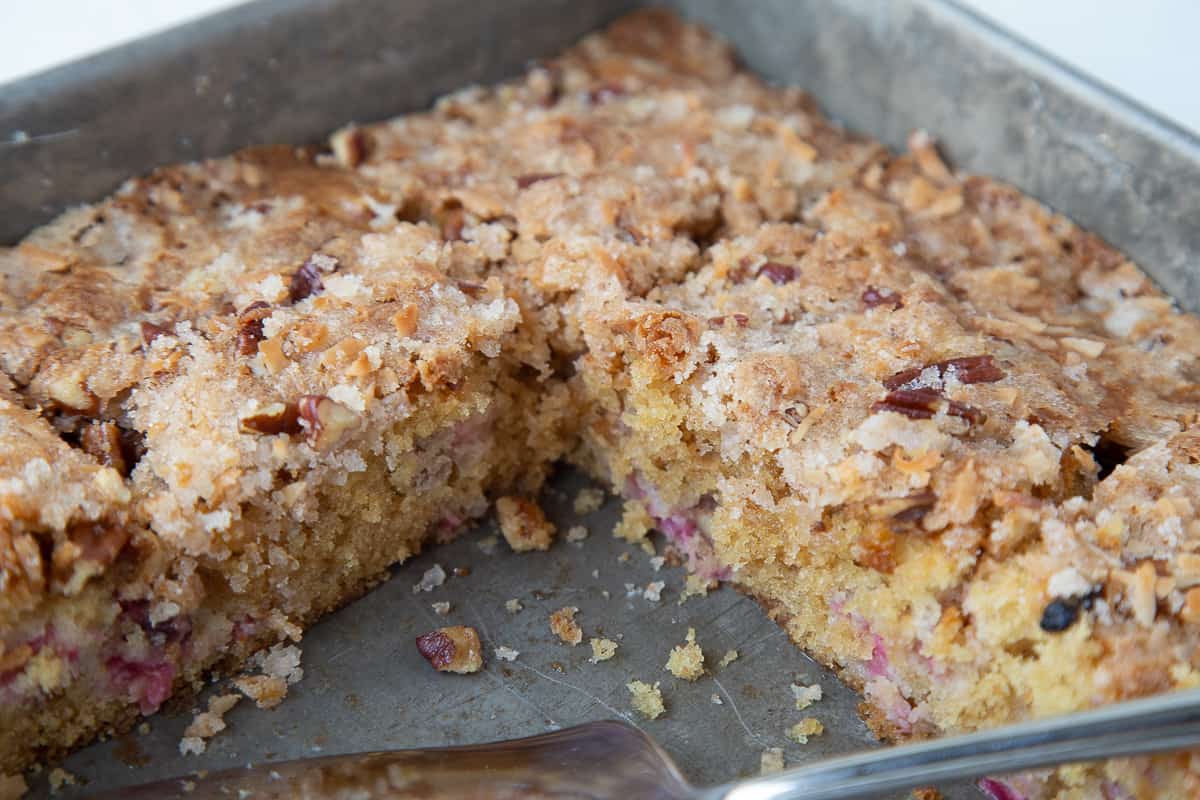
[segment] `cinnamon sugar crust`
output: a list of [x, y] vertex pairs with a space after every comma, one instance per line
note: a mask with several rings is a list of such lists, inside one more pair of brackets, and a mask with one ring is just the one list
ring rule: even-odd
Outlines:
[[[431, 538], [450, 535], [499, 496], [534, 492], [554, 461], [566, 455], [629, 497], [629, 530], [657, 526], [703, 579], [728, 579], [763, 602], [795, 640], [863, 691], [867, 719], [889, 739], [964, 731], [1196, 684], [1200, 659], [1200, 427], [1200, 320], [1182, 313], [1121, 253], [1010, 187], [948, 168], [923, 132], [902, 156], [830, 124], [801, 91], [769, 86], [738, 68], [726, 44], [664, 12], [639, 12], [504, 86], [467, 89], [440, 100], [431, 111], [334, 133], [328, 149], [261, 148], [132, 180], [106, 202], [69, 211], [0, 258], [0, 667], [0, 773], [159, 705], [173, 688], [284, 637], [354, 594]], [[1186, 755], [1121, 761], [1006, 780], [1006, 789], [1028, 798], [1188, 796], [1200, 792], [1200, 775]]]

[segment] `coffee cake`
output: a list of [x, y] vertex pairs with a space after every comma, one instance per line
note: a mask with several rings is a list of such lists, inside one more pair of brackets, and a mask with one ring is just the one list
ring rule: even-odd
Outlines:
[[[267, 148], [155, 172], [96, 205], [72, 210], [0, 256], [0, 644], [0, 772], [15, 770], [152, 711], [213, 669], [235, 665], [353, 596], [428, 540], [449, 536], [508, 494], [512, 520], [556, 460], [569, 457], [628, 498], [623, 535], [660, 529], [704, 585], [726, 579], [757, 598], [797, 642], [863, 692], [866, 718], [888, 740], [966, 731], [1198, 684], [1200, 660], [1200, 431], [1197, 427], [1200, 321], [1181, 312], [1122, 254], [1008, 186], [950, 170], [922, 132], [901, 156], [828, 122], [800, 90], [770, 87], [740, 69], [722, 41], [663, 12], [640, 12], [504, 85], [458, 91], [424, 113], [336, 132], [328, 149]], [[1182, 797], [1200, 794], [1200, 771], [1186, 754], [1071, 767], [980, 784], [997, 798]]]

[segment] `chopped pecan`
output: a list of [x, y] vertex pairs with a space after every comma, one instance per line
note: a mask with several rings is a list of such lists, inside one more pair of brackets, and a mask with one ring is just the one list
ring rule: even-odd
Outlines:
[[345, 406], [323, 395], [304, 395], [298, 400], [297, 405], [300, 420], [307, 426], [307, 440], [312, 447], [319, 450], [325, 450], [334, 444], [350, 429], [357, 424], [358, 418], [356, 414]]
[[473, 298], [478, 298], [482, 296], [485, 290], [484, 284], [472, 281], [460, 280], [456, 282], [457, 288], [465, 294]]
[[330, 145], [335, 157], [341, 165], [353, 169], [362, 163], [367, 157], [369, 153], [369, 143], [362, 129], [355, 127], [351, 127], [340, 130], [333, 134], [330, 140]]
[[437, 629], [416, 638], [416, 645], [419, 653], [438, 671], [465, 674], [476, 672], [482, 667], [482, 648], [478, 634], [473, 627], [462, 626], [451, 626]]
[[258, 352], [258, 343], [264, 338], [263, 325], [264, 320], [272, 314], [271, 305], [263, 301], [255, 301], [246, 307], [238, 316], [237, 351], [240, 355], [253, 356]]
[[130, 540], [130, 531], [123, 525], [106, 520], [75, 522], [68, 528], [66, 540], [56, 543], [51, 558], [51, 574], [54, 585], [61, 588], [68, 594], [76, 593], [88, 578], [98, 573], [114, 561]]
[[778, 262], [768, 261], [761, 266], [757, 272], [757, 276], [765, 276], [773, 283], [777, 285], [783, 285], [791, 282], [796, 279], [796, 269], [792, 266]]
[[1005, 377], [1005, 373], [995, 365], [992, 355], [973, 356], [954, 358], [899, 372], [884, 381], [885, 387], [891, 390], [897, 389], [918, 378], [926, 369], [935, 368], [938, 372], [939, 377], [944, 377], [949, 370], [953, 369], [958, 381], [965, 384], [993, 382], [998, 381]]
[[780, 412], [783, 419], [793, 429], [797, 428], [801, 425], [808, 414], [808, 408], [803, 404], [799, 404], [798, 406], [794, 405], [786, 407]]
[[323, 291], [324, 287], [320, 277], [322, 273], [330, 273], [336, 271], [339, 266], [338, 260], [331, 256], [320, 253], [314, 253], [302, 264], [292, 276], [289, 289], [289, 298], [292, 303], [298, 302], [310, 296]]
[[516, 177], [515, 179], [518, 190], [523, 190], [536, 183], [560, 177], [563, 173], [528, 173]]
[[142, 339], [144, 345], [149, 346], [160, 336], [172, 333], [168, 328], [152, 323], [143, 320], [140, 324], [140, 332]]
[[296, 435], [302, 431], [298, 406], [294, 403], [274, 402], [262, 408], [252, 415], [241, 419], [240, 424], [243, 429], [257, 433], [269, 435], [281, 434]]
[[870, 504], [869, 509], [873, 516], [877, 518], [886, 518], [898, 523], [917, 523], [936, 505], [937, 497], [933, 492], [921, 492], [904, 497], [883, 499]]
[[903, 307], [902, 297], [899, 294], [885, 290], [880, 290], [872, 286], [868, 286], [861, 295], [861, 299], [866, 308], [870, 309], [885, 305], [889, 305], [895, 310]]
[[743, 313], [734, 313], [729, 315], [722, 315], [709, 318], [708, 321], [710, 327], [717, 328], [723, 327], [727, 321], [731, 321], [736, 327], [743, 328], [747, 326], [749, 322], [749, 317]]
[[875, 403], [871, 406], [872, 413], [887, 411], [902, 414], [914, 419], [929, 419], [937, 412], [940, 402], [945, 400], [946, 404], [945, 410], [948, 415], [960, 417], [972, 424], [981, 424], [987, 417], [978, 409], [954, 400], [946, 400], [939, 391], [928, 387], [919, 387], [912, 389], [896, 389], [888, 393], [883, 400]]
[[123, 475], [128, 475], [128, 466], [123, 452], [121, 432], [117, 425], [110, 421], [94, 421], [85, 427], [80, 434], [80, 445], [81, 449], [96, 458], [99, 463], [113, 468]]
[[622, 86], [612, 83], [606, 83], [591, 89], [587, 93], [587, 99], [590, 105], [598, 105], [625, 94], [625, 90]]
[[924, 387], [915, 389], [897, 389], [890, 392], [885, 396], [884, 400], [874, 403], [871, 407], [873, 413], [889, 411], [901, 414], [916, 419], [927, 419], [932, 417], [936, 411], [937, 404], [942, 395], [936, 390]]

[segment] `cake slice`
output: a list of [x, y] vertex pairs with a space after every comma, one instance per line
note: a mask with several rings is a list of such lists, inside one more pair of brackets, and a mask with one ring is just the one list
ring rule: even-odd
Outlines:
[[491, 491], [535, 490], [564, 446], [559, 423], [567, 389], [547, 372], [546, 348], [521, 321], [521, 308], [490, 273], [485, 230], [448, 243], [433, 225], [397, 222], [390, 196], [343, 171], [317, 166], [314, 153], [279, 148], [161, 172], [126, 185], [111, 201], [71, 212], [5, 254], [0, 347], [6, 375], [0, 406], [0, 771], [13, 771], [159, 708], [174, 690], [198, 687], [204, 674], [283, 637], [299, 638], [301, 626], [359, 593], [431, 537], [450, 536], [487, 509]]
[[[1200, 320], [1181, 314], [1121, 255], [1012, 190], [988, 180], [952, 174], [918, 135], [911, 156], [872, 158], [854, 183], [829, 192], [791, 221], [724, 238], [705, 250], [703, 267], [678, 285], [657, 287], [644, 298], [629, 298], [614, 285], [589, 293], [579, 376], [593, 402], [578, 459], [628, 496], [625, 532], [635, 536], [653, 525], [705, 576], [731, 580], [757, 598], [798, 644], [863, 692], [866, 719], [885, 740], [968, 731], [1197, 684], [1200, 459], [1196, 387]], [[996, 798], [1189, 797], [1200, 793], [1200, 774], [1186, 754], [1067, 768], [981, 784]]]

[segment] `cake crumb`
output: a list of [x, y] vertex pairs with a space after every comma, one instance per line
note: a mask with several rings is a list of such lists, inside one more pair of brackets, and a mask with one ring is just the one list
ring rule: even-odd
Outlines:
[[26, 794], [28, 790], [28, 786], [23, 776], [19, 774], [14, 775], [0, 774], [0, 800], [18, 800]]
[[589, 660], [593, 663], [603, 662], [613, 658], [618, 648], [617, 642], [606, 638], [591, 638], [589, 642], [592, 650], [593, 655]]
[[495, 648], [494, 652], [497, 659], [503, 661], [511, 662], [516, 660], [519, 655], [519, 651], [505, 646], [500, 646]]
[[724, 669], [739, 658], [739, 654], [737, 650], [733, 649], [729, 649], [722, 657], [718, 663], [718, 668]]
[[632, 695], [631, 704], [633, 710], [648, 719], [656, 719], [666, 711], [659, 682], [652, 685], [635, 679], [627, 684], [627, 688]]
[[688, 598], [706, 596], [709, 590], [715, 586], [716, 582], [692, 574], [688, 574], [685, 580], [685, 585], [679, 600], [679, 604], [683, 604]]
[[589, 514], [599, 509], [603, 504], [605, 497], [605, 492], [597, 488], [583, 488], [574, 496], [573, 506], [574, 512], [579, 515]]
[[579, 612], [577, 607], [570, 606], [561, 608], [550, 615], [550, 628], [562, 642], [575, 646], [582, 642], [582, 630], [575, 620], [575, 615]]
[[643, 503], [639, 500], [628, 500], [624, 502], [622, 518], [613, 531], [615, 536], [630, 542], [637, 542], [644, 538], [654, 526], [654, 521]]
[[631, 557], [629, 552], [623, 552], [617, 556], [618, 562], [623, 563], [627, 563], [630, 561]]
[[664, 669], [676, 677], [690, 681], [698, 679], [704, 673], [704, 657], [701, 649], [696, 642], [696, 636], [694, 628], [688, 628], [685, 644], [675, 646], [672, 650]]
[[207, 710], [196, 714], [184, 733], [179, 745], [179, 752], [184, 755], [204, 753], [208, 741], [227, 727], [223, 716], [241, 700], [241, 695], [231, 693], [209, 697]]
[[523, 605], [519, 599], [511, 598], [505, 602], [505, 610], [510, 614], [516, 614], [523, 610]]
[[495, 553], [499, 538], [493, 534], [480, 539], [476, 544], [477, 548], [486, 555], [492, 555]]
[[137, 729], [138, 733], [142, 735], [148, 735], [151, 730], [150, 726], [148, 722], [142, 722]]
[[711, 702], [716, 705], [723, 705], [723, 701], [719, 693], [712, 693], [710, 697]]
[[523, 552], [533, 550], [547, 550], [552, 543], [556, 530], [553, 524], [547, 520], [541, 507], [529, 499], [513, 496], [507, 496], [497, 499], [495, 506], [502, 534], [514, 552]]
[[446, 601], [439, 601], [431, 604], [433, 611], [440, 616], [446, 616], [451, 611], [451, 604]]
[[479, 671], [482, 667], [482, 648], [478, 634], [474, 628], [466, 626], [448, 626], [431, 631], [416, 638], [417, 651], [438, 671], [459, 674], [469, 674]]
[[587, 528], [582, 525], [576, 525], [571, 527], [567, 530], [566, 537], [567, 541], [573, 543], [579, 543], [585, 540], [589, 534]]
[[643, 592], [644, 598], [652, 602], [660, 602], [662, 592], [665, 587], [665, 582], [661, 581], [653, 581], [648, 584]]
[[821, 700], [823, 696], [823, 690], [819, 683], [807, 686], [799, 684], [791, 684], [791, 690], [795, 699], [795, 705], [797, 710], [804, 710], [813, 703]]
[[764, 750], [761, 755], [760, 760], [760, 774], [766, 775], [782, 771], [785, 767], [784, 757], [782, 748], [772, 747]]
[[51, 792], [56, 793], [62, 790], [64, 787], [76, 785], [77, 781], [76, 776], [60, 767], [56, 767], [49, 772], [48, 779]]
[[429, 592], [445, 583], [446, 577], [446, 573], [440, 564], [436, 564], [425, 572], [419, 582], [413, 586], [413, 593]]
[[270, 676], [281, 678], [289, 685], [295, 684], [303, 678], [304, 672], [301, 666], [301, 649], [294, 645], [278, 644], [265, 651], [261, 651], [252, 659], [252, 663], [260, 668], [263, 674]]
[[264, 675], [250, 675], [237, 677], [233, 682], [236, 688], [255, 702], [256, 706], [261, 709], [269, 709], [279, 705], [286, 696], [287, 692], [287, 685], [285, 680], [279, 677]]
[[791, 727], [787, 733], [787, 737], [799, 744], [806, 744], [810, 737], [820, 736], [824, 730], [823, 724], [819, 720], [811, 718], [805, 718]]
[[660, 571], [666, 560], [664, 556], [653, 556], [649, 561], [651, 568], [656, 572]]

